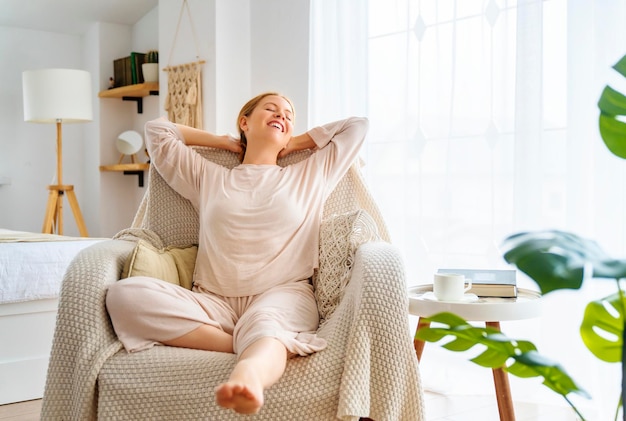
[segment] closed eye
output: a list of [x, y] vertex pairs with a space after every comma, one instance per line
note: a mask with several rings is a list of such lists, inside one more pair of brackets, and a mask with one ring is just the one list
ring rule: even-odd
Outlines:
[[[291, 122], [292, 120], [292, 119], [291, 115], [287, 112], [283, 114], [287, 120]], [[265, 110], [274, 113], [278, 112], [277, 111], [276, 109], [269, 108], [265, 108], [267, 109]]]
[[[264, 108], [266, 111], [274, 113], [278, 112], [280, 108], [275, 104], [271, 102], [264, 104]], [[291, 110], [287, 109], [286, 108], [283, 112], [284, 117], [291, 123], [293, 118]]]

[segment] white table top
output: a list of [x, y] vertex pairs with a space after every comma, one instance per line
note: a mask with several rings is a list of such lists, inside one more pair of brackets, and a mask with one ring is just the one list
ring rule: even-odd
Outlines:
[[409, 288], [409, 313], [416, 316], [427, 317], [443, 312], [450, 312], [456, 314], [468, 321], [505, 321], [525, 319], [537, 317], [541, 314], [541, 294], [535, 291], [519, 288], [517, 298], [511, 298], [480, 297], [476, 302], [461, 302], [439, 301], [428, 297], [432, 294], [424, 295], [432, 292], [432, 283]]

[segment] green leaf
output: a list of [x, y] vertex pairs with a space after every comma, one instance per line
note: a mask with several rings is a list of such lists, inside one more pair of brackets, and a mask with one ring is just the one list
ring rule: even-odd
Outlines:
[[613, 67], [614, 69], [623, 76], [626, 77], [626, 56], [625, 54]]
[[578, 386], [559, 364], [552, 360], [539, 354], [535, 349], [521, 354], [515, 358], [515, 362], [506, 369], [511, 374], [522, 378], [539, 377], [543, 377], [543, 384], [557, 393], [566, 396], [570, 393], [575, 393], [587, 398], [591, 397], [585, 390]]
[[602, 93], [598, 102], [598, 107], [603, 114], [610, 116], [626, 115], [626, 96], [615, 90], [611, 87], [607, 85], [604, 89]]
[[435, 315], [429, 318], [430, 322], [435, 322], [445, 324], [451, 327], [464, 326], [468, 324], [464, 319], [453, 313], [446, 312], [442, 312]]
[[[590, 302], [586, 307], [580, 330], [581, 337], [587, 348], [599, 359], [606, 362], [622, 362], [622, 337], [625, 320], [625, 315], [626, 299], [622, 298], [620, 292], [602, 299]], [[607, 310], [607, 306], [613, 309], [614, 315]], [[599, 334], [600, 331], [604, 333], [603, 335]]]
[[626, 123], [618, 120], [612, 116], [602, 113], [599, 115], [599, 128], [600, 134], [608, 150], [618, 157], [626, 159]]
[[506, 362], [510, 357], [510, 355], [502, 352], [502, 350], [491, 348], [488, 347], [485, 351], [476, 357], [472, 358], [471, 361], [481, 366], [489, 368], [493, 368], [504, 367]]
[[618, 279], [626, 277], [626, 260], [617, 260], [612, 258], [603, 251], [595, 241], [583, 238], [571, 233], [555, 230], [524, 232], [512, 235], [505, 239], [502, 246], [504, 253], [504, 259], [508, 262], [515, 265], [537, 283], [543, 294], [560, 289], [579, 289], [582, 284], [586, 265], [590, 265], [593, 277]]
[[[517, 362], [525, 365], [527, 370], [526, 377], [530, 377], [531, 372], [535, 371], [536, 375], [544, 378], [543, 384], [555, 392], [565, 396], [571, 393], [575, 393], [590, 399], [590, 395], [583, 389], [578, 386], [559, 364], [550, 359], [540, 355], [535, 350], [522, 354], [516, 358]], [[509, 373], [515, 374], [510, 368]]]
[[429, 329], [420, 329], [421, 336], [420, 339], [425, 341], [432, 342], [438, 342], [449, 334], [447, 330]]
[[472, 348], [476, 343], [475, 341], [461, 338], [457, 338], [452, 341], [441, 346], [447, 349], [453, 351], [460, 352], [468, 350]]
[[[599, 128], [600, 134], [605, 144], [611, 153], [621, 158], [626, 158], [626, 124], [615, 117], [620, 116], [626, 116], [626, 96], [607, 85], [604, 89], [598, 102], [598, 108], [600, 109], [599, 124]], [[626, 56], [623, 56], [613, 67], [617, 72], [626, 77]]]
[[[570, 393], [575, 393], [588, 397], [587, 393], [572, 380], [562, 367], [553, 361], [538, 354], [535, 345], [529, 341], [512, 339], [495, 329], [488, 327], [477, 327], [473, 326], [461, 318], [451, 313], [439, 313], [426, 320], [446, 325], [442, 327], [420, 327], [416, 333], [415, 338], [419, 340], [430, 341], [429, 338], [449, 336], [454, 338], [451, 342], [444, 344], [444, 348], [455, 351], [465, 351], [478, 344], [485, 346], [485, 350], [470, 360], [481, 366], [489, 368], [502, 368], [514, 375], [521, 377], [543, 377], [543, 383], [551, 389], [564, 396]], [[510, 360], [510, 366], [506, 365]], [[435, 330], [435, 334], [430, 332]]]

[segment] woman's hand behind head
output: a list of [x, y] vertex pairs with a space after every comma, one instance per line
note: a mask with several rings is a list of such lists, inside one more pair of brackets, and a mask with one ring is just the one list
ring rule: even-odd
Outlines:
[[295, 152], [302, 150], [315, 148], [316, 144], [308, 133], [306, 133], [296, 136], [292, 136], [285, 148], [280, 151], [277, 158], [281, 158]]

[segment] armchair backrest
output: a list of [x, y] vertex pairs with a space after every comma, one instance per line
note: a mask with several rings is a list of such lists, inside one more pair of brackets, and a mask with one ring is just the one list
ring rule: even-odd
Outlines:
[[[133, 227], [148, 230], [160, 237], [163, 246], [184, 246], [198, 243], [198, 235], [199, 227], [198, 214], [190, 202], [173, 190], [163, 179], [152, 165], [149, 171], [148, 187], [133, 223]], [[366, 186], [358, 165], [354, 164], [325, 202], [323, 218], [360, 209], [366, 210], [377, 224], [380, 237], [385, 241], [389, 241], [389, 235], [379, 210]], [[231, 169], [240, 163], [236, 154], [225, 150], [203, 147], [195, 147], [196, 151], [205, 158]], [[311, 151], [300, 151], [279, 160], [278, 164], [284, 166], [292, 164], [304, 159], [310, 155]]]

